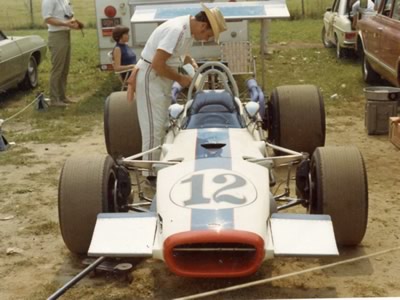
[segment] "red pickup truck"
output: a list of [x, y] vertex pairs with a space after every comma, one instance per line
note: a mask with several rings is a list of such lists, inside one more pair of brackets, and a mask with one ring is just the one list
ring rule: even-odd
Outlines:
[[396, 86], [400, 86], [400, 0], [380, 0], [378, 11], [371, 15], [364, 15], [361, 19], [357, 21], [358, 38], [357, 45], [357, 49], [361, 55], [362, 61], [362, 72], [364, 80], [368, 83], [373, 83], [381, 76]]

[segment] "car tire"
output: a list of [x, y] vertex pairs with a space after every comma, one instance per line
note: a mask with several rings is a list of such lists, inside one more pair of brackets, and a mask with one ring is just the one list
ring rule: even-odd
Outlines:
[[77, 254], [84, 254], [88, 251], [93, 233], [98, 213], [109, 212], [112, 205], [116, 179], [115, 164], [112, 158], [107, 155], [91, 155], [89, 156], [77, 156], [67, 159], [62, 169], [59, 182], [58, 201], [59, 222], [62, 236], [66, 245], [71, 252]]
[[368, 215], [368, 187], [366, 171], [362, 155], [356, 147], [325, 147], [316, 149], [311, 160], [310, 173], [310, 197], [309, 212], [312, 214], [327, 214], [331, 216], [336, 240], [339, 245], [348, 246], [353, 246], [359, 244], [362, 240], [366, 231]]
[[141, 152], [142, 146], [142, 141], [140, 128], [138, 118], [137, 107], [135, 98], [130, 102], [127, 101], [127, 92], [113, 92], [107, 99], [105, 104], [104, 121], [104, 129], [105, 141], [108, 154], [112, 156], [115, 159], [122, 157], [127, 157]]
[[38, 67], [37, 62], [34, 56], [30, 56], [29, 63], [28, 61], [28, 66], [24, 79], [22, 83], [22, 88], [25, 89], [32, 89], [37, 87], [38, 85]]
[[369, 84], [373, 84], [377, 82], [380, 78], [380, 76], [371, 66], [366, 55], [365, 56], [364, 48], [361, 53], [361, 57], [362, 63], [361, 65], [362, 69], [363, 81]]
[[294, 85], [290, 86], [281, 86], [274, 89], [268, 103], [268, 140], [273, 144], [296, 151], [309, 153], [310, 157], [316, 148], [324, 145], [325, 141], [325, 114], [323, 98], [318, 88], [313, 85]]
[[322, 28], [321, 35], [322, 42], [325, 48], [331, 48], [335, 45], [332, 42], [331, 43], [327, 37], [325, 26], [325, 24]]

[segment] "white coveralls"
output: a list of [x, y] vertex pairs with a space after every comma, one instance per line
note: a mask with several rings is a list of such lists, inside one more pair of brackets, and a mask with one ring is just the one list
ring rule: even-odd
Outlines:
[[[139, 121], [142, 138], [142, 151], [148, 150], [160, 145], [164, 137], [168, 123], [168, 108], [171, 103], [171, 89], [173, 81], [167, 78], [159, 76], [150, 65], [158, 48], [172, 55], [167, 61], [167, 65], [177, 69], [182, 66], [183, 60], [186, 55], [193, 42], [190, 29], [190, 15], [179, 17], [170, 20], [157, 27], [148, 40], [141, 54], [141, 58], [136, 66], [139, 70], [137, 74], [136, 83], [136, 98]], [[159, 160], [161, 151], [157, 151], [144, 156], [143, 160]]]

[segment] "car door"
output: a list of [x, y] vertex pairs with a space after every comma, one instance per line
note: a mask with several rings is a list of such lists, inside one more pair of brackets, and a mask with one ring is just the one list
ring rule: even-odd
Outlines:
[[332, 42], [335, 42], [334, 27], [335, 20], [337, 17], [339, 8], [340, 0], [334, 0], [333, 4], [332, 5], [332, 9], [324, 14], [324, 21], [325, 27], [327, 34], [326, 34], [328, 39]]
[[393, 0], [393, 4], [390, 13], [384, 18], [382, 18], [382, 22], [383, 28], [381, 35], [382, 58], [382, 62], [385, 66], [393, 75], [393, 76], [397, 77], [397, 66], [400, 53], [400, 0]]
[[20, 61], [21, 52], [18, 46], [14, 40], [7, 38], [4, 34], [0, 33], [1, 38], [0, 39], [0, 87], [7, 86], [7, 87], [17, 80], [21, 75], [21, 65]]
[[383, 39], [382, 36], [384, 29], [387, 17], [385, 14], [387, 14], [387, 8], [390, 7], [392, 0], [380, 0], [384, 2], [380, 5], [380, 9], [376, 15], [371, 17], [366, 24], [365, 28], [363, 29], [364, 41], [365, 45], [365, 50], [370, 58], [371, 63], [375, 64], [376, 62], [381, 61], [383, 55], [384, 55], [383, 51], [383, 47], [381, 45]]

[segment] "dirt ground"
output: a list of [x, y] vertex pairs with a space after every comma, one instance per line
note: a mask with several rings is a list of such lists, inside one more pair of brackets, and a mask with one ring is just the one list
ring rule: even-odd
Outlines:
[[[351, 263], [271, 282], [210, 297], [208, 299], [322, 298], [347, 297], [390, 297], [400, 296], [400, 194], [400, 151], [387, 140], [387, 136], [368, 136], [364, 130], [363, 117], [331, 117], [327, 115], [327, 145], [356, 145], [362, 152], [367, 167], [369, 186], [369, 217], [367, 233], [361, 245], [356, 248], [340, 248], [340, 257], [319, 259], [313, 258], [278, 258], [265, 262], [256, 274], [248, 278], [208, 280], [180, 278], [170, 273], [163, 263], [155, 260], [123, 260], [133, 263], [132, 282], [122, 276], [100, 272], [95, 276], [88, 276], [60, 299], [168, 299], [186, 296], [272, 277], [398, 247], [391, 252]], [[2, 186], [0, 200], [0, 299], [45, 299], [84, 268], [80, 261], [84, 258], [71, 255], [64, 245], [58, 227], [57, 200], [57, 188], [59, 172], [66, 158], [77, 153], [105, 153], [105, 149], [101, 124], [91, 134], [81, 137], [78, 143], [56, 144], [27, 144], [13, 146], [30, 148], [41, 163], [33, 165], [6, 165], [0, 167], [0, 182]]]

